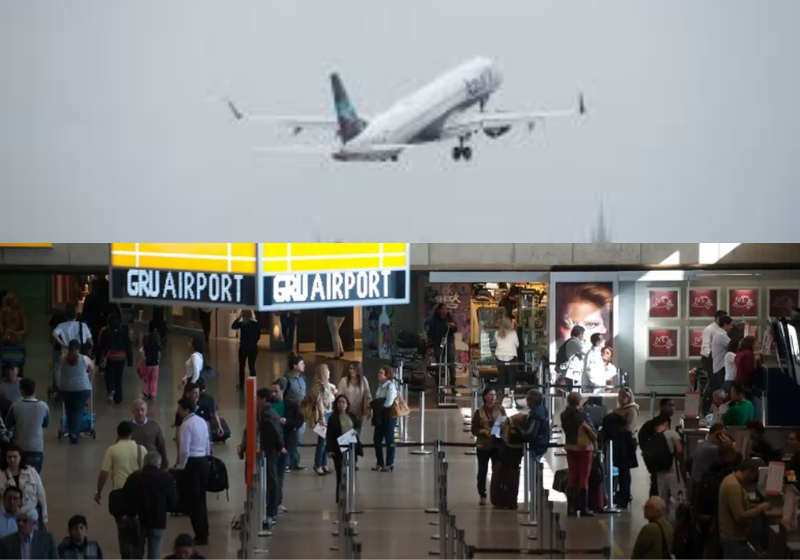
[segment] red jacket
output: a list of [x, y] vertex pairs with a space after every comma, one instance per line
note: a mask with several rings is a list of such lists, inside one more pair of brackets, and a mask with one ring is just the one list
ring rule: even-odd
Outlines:
[[755, 356], [753, 352], [749, 350], [737, 352], [735, 359], [736, 371], [736, 382], [748, 386], [752, 386], [755, 380], [756, 364]]

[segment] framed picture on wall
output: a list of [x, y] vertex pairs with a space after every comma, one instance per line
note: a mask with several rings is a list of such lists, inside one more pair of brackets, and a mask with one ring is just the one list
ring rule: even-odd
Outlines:
[[773, 318], [780, 317], [792, 317], [794, 313], [792, 310], [800, 306], [800, 289], [796, 288], [772, 287], [768, 289], [768, 301], [769, 309], [768, 316]]
[[759, 317], [760, 294], [759, 288], [746, 287], [748, 288], [728, 288], [728, 312], [731, 317], [737, 319], [755, 319]]
[[712, 288], [693, 288], [688, 290], [688, 298], [689, 318], [709, 318], [714, 319], [717, 310], [720, 309], [720, 288], [710, 287]]
[[648, 360], [678, 360], [681, 358], [680, 349], [680, 332], [678, 327], [670, 327], [666, 328], [660, 327], [650, 327], [648, 330]]
[[688, 338], [687, 336], [688, 344], [688, 355], [689, 359], [700, 359], [702, 350], [703, 340], [703, 334], [706, 327], [697, 327], [691, 326], [687, 328]]
[[648, 288], [649, 298], [649, 319], [676, 319], [680, 318], [680, 288]]

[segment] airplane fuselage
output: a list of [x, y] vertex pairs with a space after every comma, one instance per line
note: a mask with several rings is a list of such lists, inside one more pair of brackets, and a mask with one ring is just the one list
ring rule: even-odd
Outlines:
[[485, 102], [500, 86], [502, 77], [490, 59], [476, 58], [462, 64], [398, 102], [372, 120], [360, 134], [342, 146], [341, 150], [334, 154], [335, 159], [343, 161], [383, 160], [396, 158], [403, 149], [397, 146], [440, 140], [448, 118], [455, 114]]

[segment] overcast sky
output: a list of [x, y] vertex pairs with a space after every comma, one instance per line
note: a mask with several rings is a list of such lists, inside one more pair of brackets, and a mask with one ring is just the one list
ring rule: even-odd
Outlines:
[[[452, 0], [385, 2], [370, 0], [272, 2], [73, 0], [59, 3], [18, 1], [0, 3], [0, 175], [5, 209], [0, 230], [84, 242], [120, 239], [191, 241], [310, 241], [589, 242], [602, 192], [614, 242], [698, 242], [705, 239], [775, 242], [798, 240], [794, 212], [800, 209], [800, 133], [798, 72], [800, 3], [795, 0], [747, 1], [467, 1]], [[571, 108], [579, 90], [585, 93], [589, 114], [583, 119], [552, 121], [531, 135], [521, 130], [496, 140], [476, 138], [472, 163], [453, 163], [449, 143], [408, 152], [398, 164], [340, 164], [319, 156], [256, 154], [252, 148], [297, 142], [265, 126], [233, 122], [220, 98], [229, 95], [245, 107], [262, 113], [333, 115], [328, 72], [339, 70], [360, 113], [371, 114], [474, 54], [494, 58], [506, 79], [490, 106], [507, 110]]]

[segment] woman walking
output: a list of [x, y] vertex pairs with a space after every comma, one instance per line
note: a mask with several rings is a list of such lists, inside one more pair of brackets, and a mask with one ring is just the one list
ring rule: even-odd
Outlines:
[[[320, 426], [327, 428], [329, 419], [333, 409], [333, 405], [336, 395], [336, 388], [330, 382], [330, 370], [327, 365], [323, 364], [318, 366], [317, 371], [312, 386], [312, 391], [311, 395], [315, 400], [316, 409], [315, 422], [315, 427]], [[326, 439], [318, 436], [315, 457], [314, 470], [318, 476], [324, 476], [331, 473], [327, 466]]]
[[496, 472], [496, 465], [502, 445], [502, 439], [499, 432], [493, 433], [495, 426], [501, 418], [507, 417], [506, 412], [501, 403], [497, 402], [497, 392], [492, 388], [486, 388], [483, 393], [483, 406], [475, 412], [471, 423], [472, 435], [476, 437], [478, 468], [478, 479], [477, 483], [481, 506], [485, 506], [487, 502], [487, 490], [486, 486], [489, 464], [492, 464], [493, 472]]
[[189, 341], [189, 346], [192, 353], [185, 364], [184, 376], [183, 376], [180, 389], [182, 390], [185, 385], [192, 383], [196, 384], [205, 366], [204, 354], [205, 350], [205, 346], [204, 339], [199, 336], [192, 336]]
[[[336, 503], [339, 504], [340, 494], [340, 489], [343, 467], [343, 452], [338, 442], [339, 438], [354, 429], [358, 437], [362, 424], [360, 417], [352, 411], [350, 402], [346, 394], [339, 394], [335, 401], [334, 411], [329, 420], [326, 439], [329, 455], [334, 461], [336, 480]], [[356, 444], [356, 457], [363, 456], [363, 449], [359, 438]]]
[[87, 356], [80, 354], [80, 344], [78, 340], [72, 340], [69, 344], [67, 354], [60, 356], [61, 371], [60, 392], [63, 402], [67, 420], [66, 433], [72, 444], [78, 444], [79, 440], [81, 420], [92, 392], [92, 376], [95, 370], [94, 362]]
[[496, 334], [496, 339], [497, 345], [495, 354], [497, 363], [499, 378], [499, 383], [501, 390], [501, 403], [506, 394], [510, 394], [511, 398], [515, 398], [516, 388], [517, 366], [513, 364], [517, 359], [519, 344], [519, 339], [516, 331], [512, 329], [511, 319], [505, 317], [501, 319], [499, 327]]
[[[392, 414], [395, 402], [399, 396], [394, 380], [394, 369], [390, 366], [382, 366], [379, 371], [379, 387], [371, 406], [373, 413], [372, 424], [375, 429], [373, 443], [375, 444], [376, 466], [371, 470], [383, 472], [393, 472], [395, 460], [395, 432], [397, 420]], [[385, 459], [383, 450], [384, 444], [386, 448], [386, 454]]]
[[582, 408], [582, 399], [579, 393], [572, 392], [567, 399], [567, 408], [561, 415], [561, 422], [565, 440], [564, 448], [567, 454], [568, 470], [569, 474], [567, 495], [568, 503], [568, 516], [574, 516], [579, 513], [584, 517], [591, 517], [595, 515], [588, 508], [589, 494], [589, 480], [591, 473], [595, 443], [597, 439], [597, 435], [588, 415]]
[[371, 415], [370, 403], [372, 399], [372, 395], [368, 381], [363, 374], [361, 362], [352, 362], [349, 367], [347, 376], [342, 378], [339, 383], [338, 389], [339, 393], [346, 396], [350, 405], [350, 410], [358, 418], [363, 421]]
[[48, 521], [48, 508], [45, 490], [40, 476], [36, 469], [26, 465], [22, 459], [22, 449], [12, 444], [5, 450], [5, 458], [7, 467], [4, 471], [0, 471], [0, 492], [4, 492], [9, 487], [18, 487], [22, 494], [22, 500], [20, 511], [29, 512], [37, 510], [41, 511], [41, 522], [46, 525]]
[[123, 377], [125, 366], [133, 366], [133, 357], [130, 337], [128, 330], [122, 327], [119, 315], [111, 314], [108, 320], [107, 327], [99, 334], [99, 363], [105, 366], [105, 378], [109, 402], [119, 406], [123, 400]]
[[139, 364], [137, 367], [139, 375], [143, 382], [143, 395], [146, 400], [155, 400], [157, 396], [161, 354], [161, 348], [157, 341], [157, 335], [155, 333], [144, 336], [143, 340], [143, 344], [139, 351]]

